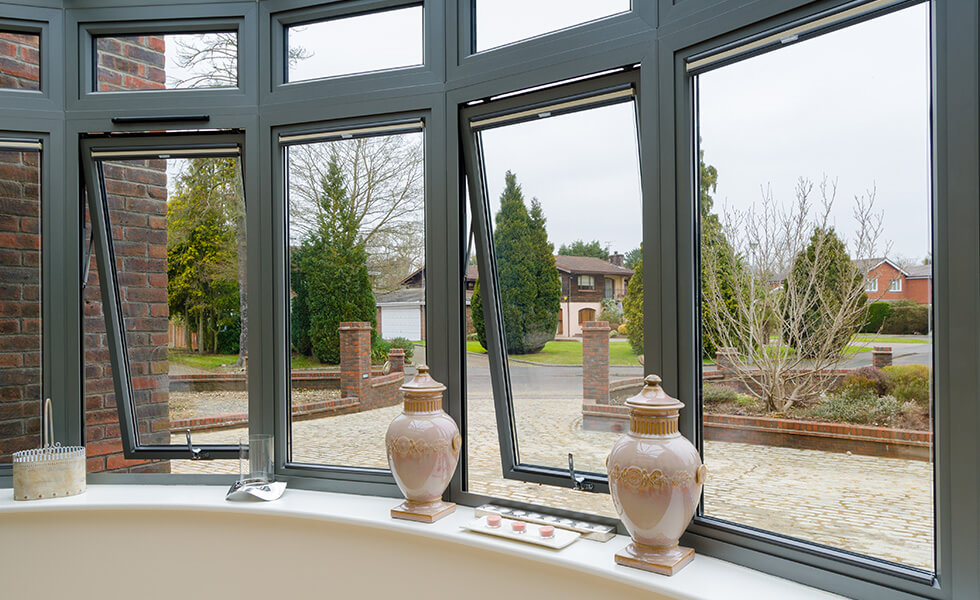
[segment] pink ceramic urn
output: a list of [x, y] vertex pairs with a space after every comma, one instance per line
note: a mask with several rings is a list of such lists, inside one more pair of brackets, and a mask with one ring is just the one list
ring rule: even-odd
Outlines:
[[390, 512], [392, 517], [431, 523], [454, 512], [456, 504], [442, 501], [442, 495], [448, 486], [458, 463], [461, 441], [459, 430], [452, 418], [442, 410], [442, 395], [447, 388], [430, 377], [428, 365], [419, 365], [417, 375], [400, 388], [404, 398], [403, 412], [392, 421], [385, 436], [388, 462], [397, 484], [407, 500]]
[[614, 446], [607, 460], [610, 490], [615, 508], [634, 541], [616, 555], [616, 563], [672, 576], [693, 559], [694, 549], [678, 546], [678, 540], [691, 520], [699, 502], [706, 470], [695, 447], [678, 432], [678, 414], [684, 404], [668, 395], [662, 388], [660, 376], [649, 375], [641, 392], [626, 401], [630, 416], [629, 430]]

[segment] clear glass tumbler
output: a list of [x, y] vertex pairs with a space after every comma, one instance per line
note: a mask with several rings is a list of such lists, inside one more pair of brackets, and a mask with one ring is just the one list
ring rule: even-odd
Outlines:
[[254, 434], [247, 436], [239, 437], [239, 480], [244, 481], [268, 483], [274, 481], [274, 455], [273, 436], [269, 434]]

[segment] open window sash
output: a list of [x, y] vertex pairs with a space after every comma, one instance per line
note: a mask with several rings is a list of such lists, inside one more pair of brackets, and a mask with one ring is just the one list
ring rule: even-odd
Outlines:
[[639, 85], [639, 72], [635, 69], [629, 69], [598, 77], [470, 105], [460, 111], [460, 127], [462, 134], [462, 150], [469, 195], [473, 241], [468, 253], [475, 254], [479, 275], [490, 372], [503, 478], [579, 489], [608, 494], [608, 478], [604, 473], [586, 472], [528, 463], [521, 460], [514, 406], [514, 396], [506, 344], [502, 299], [494, 241], [493, 218], [487, 184], [487, 175], [481, 131], [624, 103], [634, 103]]
[[[104, 169], [104, 163], [115, 161], [141, 161], [157, 159], [242, 158], [244, 136], [236, 133], [174, 134], [83, 138], [80, 152], [92, 231], [92, 244], [99, 273], [100, 292], [118, 417], [124, 454], [127, 459], [229, 459], [239, 458], [239, 444], [196, 444], [189, 432], [188, 442], [177, 444], [148, 444], [141, 441], [127, 336], [127, 332], [116, 259], [115, 243]], [[87, 252], [81, 267], [85, 273], [89, 256]]]

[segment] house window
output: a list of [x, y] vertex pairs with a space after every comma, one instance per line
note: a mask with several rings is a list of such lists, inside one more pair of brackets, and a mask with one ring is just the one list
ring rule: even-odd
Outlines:
[[42, 390], [42, 349], [41, 226], [42, 214], [41, 191], [41, 143], [36, 140], [0, 140], [0, 227], [4, 232], [0, 237], [0, 286], [3, 300], [0, 304], [0, 464], [10, 464], [13, 452], [37, 447], [36, 423]]
[[[243, 136], [234, 133], [96, 137], [85, 139], [82, 146], [91, 243], [96, 251], [85, 269], [86, 406], [99, 406], [117, 413], [119, 428], [116, 432], [127, 459], [190, 459], [196, 449], [206, 458], [237, 458], [239, 437], [248, 433], [248, 367], [247, 212], [241, 168]], [[103, 446], [108, 446], [114, 436], [109, 427], [97, 432], [106, 422], [105, 411], [86, 412], [87, 432]], [[213, 416], [216, 409], [227, 416], [227, 429], [220, 433], [195, 433], [203, 417]], [[109, 470], [127, 465], [116, 456], [94, 455], [100, 462], [89, 470]], [[196, 473], [182, 461], [159, 462], [157, 470]], [[214, 465], [212, 472], [238, 473], [237, 462]], [[202, 385], [193, 372], [220, 383]]]
[[[878, 292], [878, 278], [865, 276], [860, 265], [880, 263], [881, 248], [893, 242], [904, 255], [927, 258], [933, 252], [929, 217], [933, 210], [928, 162], [930, 122], [930, 76], [929, 3], [923, 3], [784, 44], [774, 43], [770, 50], [695, 71], [698, 145], [691, 158], [699, 185], [692, 197], [700, 199], [700, 305], [701, 359], [693, 370], [701, 376], [701, 435], [705, 465], [718, 465], [704, 487], [704, 502], [696, 521], [716, 527], [743, 526], [823, 547], [830, 547], [927, 573], [935, 570], [933, 452], [927, 441], [916, 452], [894, 455], [858, 440], [863, 433], [912, 428], [923, 441], [932, 439], [931, 340], [926, 340], [905, 366], [887, 367], [885, 372], [916, 373], [917, 390], [881, 387], [858, 390], [832, 384], [850, 371], [864, 345], [856, 333], [867, 322], [866, 292]], [[835, 179], [869, 152], [888, 157], [878, 166], [867, 165], [852, 184]], [[762, 506], [748, 493], [756, 481], [778, 486], [778, 498]], [[804, 421], [798, 435], [757, 436], [759, 418], [782, 431]], [[876, 64], [874, 79], [849, 69], [857, 55]], [[894, 107], [887, 120], [868, 119], [865, 109], [884, 104]], [[880, 183], [894, 174], [889, 164], [909, 164], [891, 183], [897, 194], [888, 193]], [[900, 474], [898, 480], [881, 470], [886, 463]], [[815, 431], [834, 442], [813, 443]], [[807, 180], [806, 173], [827, 173], [826, 178]], [[900, 280], [890, 280], [889, 291], [900, 291]], [[868, 55], [867, 39], [876, 39], [873, 55]], [[843, 96], [856, 100], [847, 106], [834, 100]], [[908, 215], [922, 215], [911, 227]]]
[[615, 288], [614, 281], [609, 278], [604, 278], [604, 298], [613, 298], [615, 294]]
[[474, 51], [481, 51], [556, 31], [630, 10], [631, 4], [630, 0], [607, 0], [603, 2], [568, 2], [564, 0], [537, 0], [532, 7], [522, 0], [475, 0], [476, 23]]
[[100, 35], [93, 38], [95, 62], [93, 89], [97, 92], [166, 90], [177, 89], [236, 88], [239, 83], [239, 40], [237, 31], [212, 31], [195, 33], [158, 33], [148, 32], [132, 35]]
[[40, 35], [35, 33], [6, 31], [0, 31], [0, 56], [4, 56], [4, 61], [0, 63], [0, 89], [31, 90], [40, 90]]
[[[394, 122], [327, 124], [317, 131], [282, 131], [278, 137], [284, 151], [286, 246], [289, 274], [288, 289], [289, 347], [281, 349], [290, 357], [290, 414], [287, 468], [322, 467], [356, 468], [377, 473], [388, 469], [385, 451], [378, 451], [375, 431], [383, 432], [390, 420], [389, 410], [400, 402], [398, 391], [405, 377], [381, 376], [380, 369], [391, 357], [392, 337], [405, 353], [406, 365], [415, 354], [415, 342], [424, 338], [425, 287], [407, 288], [401, 282], [425, 266], [424, 122], [417, 116]], [[340, 368], [340, 386], [337, 390], [323, 373]], [[363, 422], [352, 432], [349, 412], [357, 412]], [[337, 405], [337, 410], [321, 410], [325, 401]], [[304, 417], [310, 413], [322, 415], [313, 421]], [[378, 331], [377, 314], [382, 315], [382, 331]]]
[[[604, 456], [617, 434], [594, 435], [582, 427], [583, 406], [606, 402], [608, 388], [580, 375], [558, 374], [553, 365], [582, 365], [586, 353], [600, 353], [611, 347], [625, 369], [642, 372], [639, 358], [625, 340], [608, 341], [609, 329], [583, 329], [584, 321], [594, 321], [600, 306], [594, 293], [582, 293], [582, 289], [596, 289], [595, 275], [577, 275], [614, 267], [602, 258], [554, 252], [579, 240], [607, 240], [617, 248], [640, 248], [642, 207], [637, 159], [635, 89], [638, 73], [634, 70], [469, 106], [463, 113], [469, 129], [464, 149], [474, 223], [478, 226], [475, 246], [479, 267], [479, 312], [473, 295], [473, 315], [483, 314], [487, 359], [467, 358], [466, 404], [469, 447], [481, 450], [469, 454], [467, 489], [476, 493], [491, 493], [516, 500], [547, 482], [548, 505], [607, 516], [616, 514], [608, 495], [567, 493], [569, 452], [576, 468], [596, 491], [606, 491]], [[534, 432], [542, 422], [568, 433], [545, 445]], [[490, 466], [485, 459], [487, 447], [499, 448], [505, 478], [529, 482], [526, 487], [501, 479], [501, 465]], [[603, 211], [592, 211], [595, 187], [619, 190], [604, 197]], [[554, 340], [562, 312], [570, 320], [563, 334], [570, 339]], [[559, 272], [578, 284], [563, 293]], [[488, 362], [493, 378], [480, 375]], [[486, 421], [493, 412], [509, 418]]]
[[889, 279], [889, 292], [902, 292], [902, 278]]
[[328, 19], [286, 26], [287, 63], [288, 67], [286, 82], [295, 82], [423, 65], [423, 8], [421, 4], [362, 14], [342, 16]]

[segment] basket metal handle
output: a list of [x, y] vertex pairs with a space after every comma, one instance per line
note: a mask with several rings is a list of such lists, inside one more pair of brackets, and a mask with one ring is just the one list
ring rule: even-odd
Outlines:
[[43, 415], [42, 440], [42, 448], [47, 448], [53, 446], [54, 434], [53, 417], [52, 402], [50, 398], [45, 399]]

